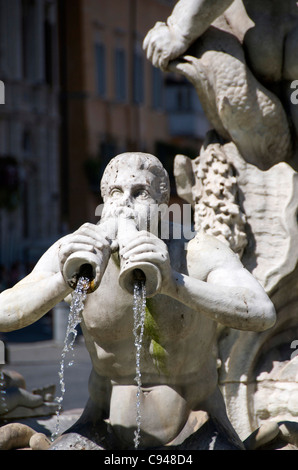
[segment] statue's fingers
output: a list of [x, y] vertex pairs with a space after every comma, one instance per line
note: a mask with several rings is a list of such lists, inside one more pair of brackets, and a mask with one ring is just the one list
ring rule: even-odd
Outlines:
[[158, 66], [163, 72], [167, 71], [168, 66], [169, 62], [169, 57], [164, 54], [161, 54], [158, 61]]
[[131, 262], [150, 262], [154, 264], [161, 265], [163, 264], [165, 260], [163, 256], [160, 253], [156, 252], [148, 252], [146, 253], [138, 254], [134, 255], [129, 258]]
[[155, 51], [155, 46], [154, 44], [150, 39], [150, 43], [149, 41], [146, 51], [146, 56], [149, 61], [152, 61], [152, 58]]
[[152, 57], [152, 63], [154, 66], [159, 68], [159, 65], [162, 54], [162, 52], [160, 48], [156, 48]]
[[82, 234], [76, 234], [78, 235], [73, 235], [73, 237], [69, 240], [67, 244], [65, 244], [61, 245], [61, 250], [66, 249], [69, 245], [71, 243], [77, 243], [91, 245], [93, 244], [93, 237], [91, 238], [90, 236]]
[[119, 253], [121, 257], [125, 259], [130, 258], [132, 255], [137, 254], [153, 252], [159, 253], [163, 257], [167, 257], [167, 249], [165, 245], [159, 243], [154, 240], [151, 240], [147, 238], [142, 243], [138, 242], [135, 242], [131, 245], [121, 249]]
[[124, 253], [120, 252], [120, 255], [123, 259], [127, 259], [131, 257], [132, 256], [139, 254], [145, 254], [151, 252], [157, 251], [157, 250], [156, 246], [146, 243], [148, 244], [145, 244], [139, 245], [129, 250]]
[[95, 246], [90, 244], [90, 245], [83, 243], [76, 243], [72, 242], [74, 243], [70, 243], [66, 249], [61, 248], [60, 253], [60, 257], [62, 261], [69, 257], [70, 255], [79, 251], [94, 252], [95, 254], [96, 250]]
[[154, 236], [149, 234], [146, 231], [146, 235], [138, 235], [133, 239], [126, 243], [120, 250], [119, 254], [122, 255], [131, 250], [137, 247], [147, 244], [154, 246], [159, 246], [158, 238]]
[[86, 224], [86, 225], [82, 226], [80, 230], [76, 232], [76, 241], [80, 239], [84, 242], [89, 243], [101, 243], [105, 245], [108, 245], [108, 235], [97, 225], [90, 224], [90, 226]]
[[147, 34], [143, 41], [142, 47], [144, 51], [146, 51], [150, 43], [151, 33], [151, 29]]

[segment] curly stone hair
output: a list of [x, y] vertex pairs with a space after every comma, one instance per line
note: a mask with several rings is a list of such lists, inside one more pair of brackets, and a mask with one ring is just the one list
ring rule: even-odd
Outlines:
[[113, 158], [106, 167], [102, 177], [100, 186], [101, 190], [101, 194], [104, 199], [105, 197], [109, 183], [111, 180], [111, 173], [117, 171], [119, 165], [124, 163], [128, 165], [132, 161], [136, 168], [142, 170], [147, 170], [149, 171], [160, 180], [159, 186], [160, 196], [160, 203], [168, 204], [170, 196], [170, 186], [169, 177], [167, 172], [158, 158], [150, 154], [139, 152], [128, 152], [117, 155]]

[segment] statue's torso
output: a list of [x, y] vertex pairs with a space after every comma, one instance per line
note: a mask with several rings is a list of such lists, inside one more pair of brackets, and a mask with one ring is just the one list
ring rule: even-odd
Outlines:
[[[198, 312], [167, 296], [158, 294], [148, 300], [140, 364], [142, 387], [141, 401], [142, 423], [142, 435], [149, 437], [145, 445], [155, 445], [155, 438], [164, 443], [174, 438], [184, 426], [192, 410], [202, 409], [204, 403], [214, 392], [217, 386], [216, 324], [205, 315]], [[136, 351], [133, 332], [133, 296], [122, 290], [118, 283], [119, 271], [119, 264], [112, 258], [109, 262], [100, 286], [93, 294], [88, 295], [83, 315], [82, 327], [87, 347], [91, 357], [96, 380], [90, 391], [93, 401], [101, 403], [102, 382], [107, 384], [105, 403], [106, 411], [111, 423], [121, 439], [132, 443], [132, 431], [135, 427], [135, 418], [137, 385], [135, 380], [136, 374]], [[193, 270], [186, 258], [187, 252], [183, 242], [177, 241], [168, 246], [172, 268], [180, 273], [192, 275], [187, 269]], [[199, 261], [195, 263], [196, 278], [206, 281], [210, 268], [210, 262]], [[209, 250], [206, 244], [204, 250]]]
[[[250, 68], [256, 75], [259, 79], [267, 81], [294, 80], [297, 78], [297, 71], [298, 63], [297, 48], [293, 48], [292, 42], [297, 44], [298, 32], [298, 10], [296, 0], [290, 0], [282, 1], [276, 0], [264, 0], [260, 1], [252, 0], [243, 0], [243, 4], [247, 13], [252, 23], [244, 36], [244, 45]], [[236, 13], [240, 7], [227, 10], [225, 15], [229, 23], [236, 32], [239, 27], [239, 17]], [[240, 4], [239, 0], [235, 2]]]
[[[204, 316], [175, 300], [163, 295], [157, 295], [147, 300], [141, 362], [143, 379], [148, 383], [155, 381], [164, 383], [179, 382], [181, 377], [198, 372], [202, 366], [198, 357], [204, 356], [204, 361], [211, 353], [214, 340], [215, 324]], [[135, 373], [135, 351], [133, 329], [133, 296], [122, 290], [118, 283], [119, 268], [111, 259], [108, 266], [100, 287], [94, 293], [89, 295], [85, 306], [82, 325], [88, 348], [91, 353], [94, 365], [99, 375], [105, 375], [116, 381], [125, 383], [128, 379], [133, 381]]]
[[[156, 295], [147, 301], [141, 359], [142, 382], [145, 387], [154, 384], [177, 386], [183, 385], [191, 391], [191, 396], [187, 397], [187, 391], [183, 392], [188, 401], [193, 401], [192, 394], [197, 399], [203, 399], [206, 391], [210, 387], [214, 388], [216, 381], [216, 358], [214, 351], [216, 324], [205, 316], [173, 299], [163, 295]], [[113, 383], [121, 385], [135, 385], [136, 349], [134, 344], [133, 325], [133, 296], [122, 290], [118, 284], [119, 268], [111, 258], [99, 288], [94, 293], [89, 295], [84, 309], [82, 326], [87, 347], [91, 356], [94, 368], [98, 375], [108, 377]], [[193, 394], [192, 384], [197, 384], [199, 389]], [[185, 271], [185, 267], [179, 266], [181, 272]]]
[[[142, 444], [150, 446], [168, 442], [176, 436], [185, 424], [191, 411], [200, 408], [200, 404], [212, 394], [217, 384], [216, 358], [214, 351], [216, 324], [202, 315], [163, 295], [158, 295], [147, 302], [149, 308], [146, 313], [140, 365], [142, 385], [141, 404], [141, 415]], [[118, 283], [119, 269], [110, 261], [101, 285], [95, 293], [89, 295], [84, 312], [83, 328], [86, 344], [92, 360], [94, 371], [98, 376], [107, 378], [111, 383], [111, 396], [106, 398], [108, 402], [108, 413], [110, 421], [121, 440], [132, 443], [136, 423], [135, 418], [137, 385], [135, 380], [136, 372], [136, 351], [133, 332], [133, 296], [121, 290]], [[96, 402], [99, 391], [91, 390], [92, 397]]]

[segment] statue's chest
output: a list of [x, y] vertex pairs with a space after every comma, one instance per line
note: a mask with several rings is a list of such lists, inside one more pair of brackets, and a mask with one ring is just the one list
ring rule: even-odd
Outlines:
[[[115, 263], [111, 261], [108, 266], [98, 289], [93, 293], [88, 296], [83, 314], [85, 326], [95, 339], [105, 341], [119, 341], [132, 337], [134, 325], [134, 299], [132, 295], [121, 288], [119, 284], [119, 269]], [[185, 337], [192, 328], [194, 320], [196, 316], [195, 312], [175, 300], [163, 295], [157, 295], [146, 300], [146, 306], [144, 310], [144, 332], [145, 336], [150, 337], [163, 338], [163, 341], [173, 338]]]
[[98, 292], [90, 295], [83, 314], [85, 326], [92, 335], [98, 341], [121, 341], [132, 337], [135, 321], [139, 321], [143, 317], [144, 333], [144, 337], [153, 339], [159, 342], [166, 342], [171, 339], [185, 337], [191, 332], [196, 318], [196, 313], [178, 302], [170, 298], [163, 295], [158, 295], [147, 300], [143, 310], [139, 310], [136, 317], [136, 312], [134, 308], [133, 296], [123, 292], [116, 284], [107, 295], [101, 295], [102, 291], [98, 290]]

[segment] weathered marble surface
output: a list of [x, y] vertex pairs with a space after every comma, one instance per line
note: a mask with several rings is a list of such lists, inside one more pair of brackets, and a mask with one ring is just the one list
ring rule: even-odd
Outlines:
[[[271, 297], [277, 312], [277, 324], [264, 333], [243, 332], [227, 328], [219, 329], [218, 352], [220, 360], [219, 381], [227, 406], [229, 417], [243, 441], [255, 430], [272, 419], [276, 422], [297, 422], [298, 403], [296, 398], [298, 387], [296, 378], [289, 372], [294, 370], [297, 359], [290, 357], [294, 350], [290, 346], [298, 337], [297, 304], [297, 290], [298, 228], [297, 224], [298, 190], [297, 174], [290, 165], [283, 161], [265, 172], [245, 161], [233, 143], [221, 145], [210, 134], [197, 159], [191, 160], [184, 156], [177, 156], [175, 162], [175, 172], [178, 191], [181, 197], [193, 204], [196, 224], [196, 228], [200, 229], [202, 208], [207, 204], [207, 210], [202, 214], [204, 229], [223, 240], [237, 252], [246, 268], [257, 278]], [[224, 178], [219, 196], [218, 173], [214, 179], [214, 171], [218, 172], [218, 159], [226, 164], [223, 168], [236, 180], [230, 181], [231, 176]], [[206, 166], [206, 160], [213, 169], [204, 173], [201, 168]], [[238, 209], [233, 211], [227, 209], [233, 206], [237, 200]], [[221, 207], [225, 208], [225, 220], [221, 215]], [[215, 204], [209, 204], [213, 199], [214, 195]], [[200, 217], [195, 217], [198, 210]], [[295, 440], [292, 435], [291, 444]]]
[[281, 3], [277, 0], [231, 0], [206, 2], [202, 0], [179, 0], [166, 22], [159, 22], [149, 31], [144, 40], [144, 48], [148, 58], [156, 66], [165, 71], [179, 72], [188, 78], [196, 89], [206, 115], [212, 126], [223, 139], [234, 142], [244, 159], [262, 169], [267, 169], [280, 161], [291, 161], [297, 165], [298, 112], [292, 97], [291, 82], [297, 79], [298, 66], [296, 48], [298, 37], [298, 14], [295, 2], [288, 0]]
[[[225, 398], [229, 417], [242, 439], [246, 438], [261, 425], [265, 426], [256, 435], [261, 442], [263, 437], [278, 432], [272, 448], [288, 444], [293, 449], [297, 444], [297, 381], [294, 372], [296, 362], [292, 345], [298, 339], [297, 322], [297, 262], [298, 258], [297, 229], [298, 200], [297, 193], [297, 167], [298, 106], [293, 99], [292, 86], [298, 75], [297, 47], [298, 37], [298, 11], [296, 3], [289, 0], [282, 2], [277, 1], [231, 0], [210, 2], [179, 0], [165, 23], [158, 22], [145, 38], [144, 47], [149, 60], [164, 71], [182, 73], [194, 86], [214, 132], [207, 136], [199, 156], [194, 160], [178, 154], [175, 160], [175, 173], [178, 192], [182, 198], [193, 205], [196, 228], [205, 230], [227, 243], [238, 255], [247, 269], [260, 281], [276, 307], [278, 323], [266, 332], [250, 333], [224, 328], [218, 331], [219, 379]], [[278, 421], [287, 423], [274, 428]]]
[[[216, 333], [218, 323], [229, 327], [252, 331], [264, 331], [275, 323], [275, 310], [265, 291], [252, 275], [244, 268], [236, 254], [225, 243], [202, 231], [188, 242], [183, 238], [174, 238], [170, 230], [169, 238], [163, 240], [151, 232], [135, 229], [146, 226], [151, 229], [152, 206], [155, 210], [168, 199], [169, 191], [168, 177], [157, 157], [142, 153], [129, 153], [114, 157], [102, 179], [104, 206], [100, 225], [85, 224], [75, 232], [56, 242], [43, 256], [29, 275], [14, 287], [0, 294], [0, 329], [10, 330], [31, 323], [44, 314], [49, 306], [67, 296], [71, 289], [63, 274], [68, 259], [76, 252], [86, 252], [86, 261], [93, 252], [102, 263], [101, 276], [98, 289], [87, 295], [81, 325], [93, 367], [89, 382], [90, 398], [82, 416], [69, 433], [93, 437], [103, 445], [107, 437], [106, 418], [119, 446], [126, 449], [132, 446], [135, 427], [135, 408], [137, 393], [135, 378], [135, 350], [133, 330], [133, 293], [122, 288], [120, 281], [124, 263], [152, 263], [160, 273], [160, 285], [157, 292], [147, 299], [141, 360], [142, 376], [141, 411], [141, 446], [149, 448], [168, 444], [176, 439], [185, 427], [192, 412], [199, 410], [208, 412], [210, 419], [218, 427], [219, 439], [232, 439], [234, 448], [243, 446], [226, 415], [225, 406], [217, 381]], [[60, 438], [59, 446], [68, 446], [69, 435]], [[117, 239], [107, 232], [110, 226], [114, 230], [116, 224]], [[184, 441], [191, 436], [184, 433]], [[192, 428], [188, 427], [188, 433], [192, 434]]]
[[[12, 290], [0, 295], [0, 323], [5, 331], [22, 327], [36, 320], [72, 291], [62, 273], [67, 259], [78, 250], [101, 255], [98, 289], [89, 295], [84, 315], [83, 328], [93, 367], [90, 383], [90, 401], [78, 422], [52, 447], [89, 446], [130, 448], [133, 433], [132, 406], [136, 398], [132, 353], [132, 322], [127, 320], [132, 308], [131, 294], [119, 287], [120, 259], [149, 261], [157, 266], [161, 276], [161, 284], [149, 311], [157, 325], [159, 334], [149, 337], [145, 345], [142, 430], [145, 447], [150, 448], [176, 442], [182, 430], [187, 430], [177, 448], [215, 448], [218, 433], [222, 448], [244, 448], [240, 440], [246, 440], [248, 449], [269, 444], [278, 439], [295, 448], [297, 444], [295, 360], [284, 347], [296, 335], [297, 248], [295, 241], [297, 226], [297, 189], [296, 168], [297, 111], [290, 99], [289, 82], [297, 78], [297, 59], [296, 48], [298, 16], [295, 2], [232, 0], [207, 2], [200, 0], [179, 0], [166, 24], [159, 22], [148, 34], [143, 44], [148, 58], [161, 69], [182, 73], [192, 82], [218, 138], [203, 149], [199, 158], [192, 162], [182, 156], [175, 158], [175, 172], [179, 193], [194, 205], [198, 235], [190, 242], [185, 254], [185, 240], [164, 242], [143, 232], [136, 233], [118, 250], [102, 227], [88, 224], [58, 242], [44, 255], [32, 273]], [[152, 156], [135, 154], [132, 160], [127, 156], [123, 165], [114, 160], [102, 185], [106, 211], [102, 219], [108, 220], [130, 209], [145, 222], [148, 217], [148, 203], [161, 203], [164, 196], [165, 182], [162, 170]], [[210, 418], [196, 431], [187, 424], [194, 410], [208, 411]], [[157, 357], [154, 351], [154, 342], [162, 349], [159, 365], [166, 366], [167, 373], [155, 370]], [[269, 18], [261, 14], [260, 5], [265, 9], [270, 6]], [[277, 312], [276, 325], [273, 304]], [[226, 402], [221, 399], [220, 387]]]

